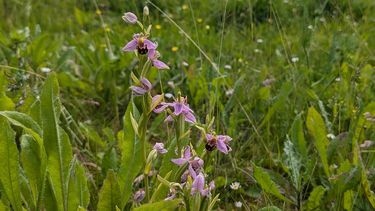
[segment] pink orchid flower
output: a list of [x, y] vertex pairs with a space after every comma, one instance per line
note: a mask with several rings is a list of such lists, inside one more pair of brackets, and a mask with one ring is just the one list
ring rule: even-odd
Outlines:
[[133, 40], [132, 40], [125, 45], [122, 50], [126, 52], [129, 52], [137, 50], [139, 54], [147, 54], [149, 50], [154, 50], [157, 48], [157, 44], [156, 44], [146, 38], [148, 37], [141, 34], [136, 34], [133, 36]]

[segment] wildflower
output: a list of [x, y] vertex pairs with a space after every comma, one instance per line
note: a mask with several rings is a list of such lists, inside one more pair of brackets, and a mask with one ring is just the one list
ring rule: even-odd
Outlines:
[[51, 72], [51, 69], [47, 67], [42, 67], [40, 68], [43, 73], [47, 73]]
[[183, 10], [187, 10], [188, 9], [188, 5], [184, 4], [182, 7]]
[[199, 174], [204, 163], [204, 161], [198, 157], [196, 157], [193, 159], [192, 159], [190, 147], [188, 145], [185, 149], [183, 154], [181, 158], [174, 159], [170, 160], [177, 165], [180, 166], [181, 166], [187, 163], [189, 164], [188, 169], [188, 171], [191, 177], [194, 179], [196, 178], [197, 174]]
[[241, 186], [239, 182], [235, 182], [230, 185], [230, 186], [232, 190], [238, 190]]
[[212, 191], [215, 187], [215, 185], [213, 181], [211, 182], [210, 183], [207, 188], [203, 188], [205, 187], [205, 179], [203, 174], [201, 173], [199, 173], [199, 174], [194, 180], [192, 184], [191, 194], [194, 195], [194, 194], [199, 192], [202, 196], [206, 196], [210, 195], [211, 189]]
[[259, 43], [263, 43], [263, 39], [260, 39], [260, 38], [256, 40], [258, 44]]
[[334, 134], [330, 133], [326, 135], [327, 137], [328, 138], [332, 140], [336, 138], [336, 136]]
[[164, 154], [168, 152], [169, 151], [164, 148], [164, 144], [162, 143], [157, 143], [159, 142], [155, 143], [154, 147], [152, 148], [155, 149], [158, 153], [163, 154]]
[[209, 27], [211, 26], [207, 25], [205, 26], [206, 30], [209, 30], [211, 28]]
[[277, 80], [274, 79], [276, 78], [270, 77], [272, 78], [267, 79], [262, 82], [262, 85], [268, 87]]
[[137, 17], [134, 13], [128, 12], [126, 12], [122, 17], [122, 18], [126, 23], [133, 24], [137, 23]]
[[98, 8], [96, 11], [96, 14], [100, 16], [102, 13]]
[[[174, 110], [173, 115], [176, 116], [182, 115], [184, 117], [185, 121], [191, 123], [195, 123], [196, 121], [196, 119], [194, 115], [192, 110], [187, 103], [187, 98], [181, 97], [179, 97], [179, 99], [172, 103], [161, 102], [154, 110], [155, 113], [159, 113], [163, 112], [166, 108], [171, 107], [173, 107]], [[172, 121], [173, 119], [171, 115], [168, 115], [166, 119], [164, 120], [168, 121]]]
[[178, 51], [178, 47], [175, 46], [170, 49], [174, 52]]
[[202, 18], [198, 18], [197, 21], [198, 23], [202, 23], [203, 21], [203, 19]]
[[151, 41], [146, 38], [148, 37], [141, 34], [137, 34], [133, 35], [133, 40], [132, 40], [125, 45], [122, 50], [127, 52], [137, 50], [139, 54], [147, 54], [149, 50], [158, 48], [157, 47], [157, 45]]
[[137, 86], [131, 86], [130, 88], [133, 90], [134, 94], [134, 95], [139, 96], [143, 95], [148, 92], [152, 89], [152, 84], [145, 78], [141, 78], [140, 82], [141, 84]]
[[148, 52], [148, 57], [152, 63], [154, 67], [156, 67], [158, 69], [169, 69], [169, 67], [163, 62], [157, 59], [161, 56], [160, 55], [159, 52], [154, 49], [150, 49]]
[[218, 150], [226, 154], [230, 151], [232, 150], [228, 145], [232, 138], [226, 135], [218, 135], [206, 134], [207, 143], [205, 147], [208, 151], [212, 151], [217, 147]]
[[224, 69], [228, 69], [228, 70], [232, 69], [231, 65], [224, 65]]
[[294, 64], [295, 63], [299, 61], [299, 58], [295, 56], [291, 58], [291, 60]]
[[138, 203], [142, 201], [145, 197], [145, 191], [142, 189], [140, 189], [136, 192], [135, 193], [133, 199], [136, 203]]
[[160, 30], [162, 28], [161, 25], [157, 24], [156, 26], [155, 24], [155, 28], [158, 30]]
[[312, 25], [308, 25], [308, 27], [307, 28], [311, 30], [313, 30], [313, 26]]
[[235, 207], [240, 208], [242, 207], [242, 202], [238, 201], [234, 203]]

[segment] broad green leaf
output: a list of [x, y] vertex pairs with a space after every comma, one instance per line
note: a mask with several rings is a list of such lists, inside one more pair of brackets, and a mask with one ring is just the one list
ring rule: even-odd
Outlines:
[[87, 185], [87, 181], [84, 168], [79, 164], [75, 158], [73, 158], [71, 163], [68, 176], [69, 180], [68, 189], [68, 210], [75, 210], [80, 207], [85, 208], [88, 206], [90, 196], [89, 194], [89, 190]]
[[123, 198], [121, 196], [121, 192], [119, 184], [115, 174], [113, 170], [109, 170], [107, 173], [107, 176], [101, 189], [99, 194], [98, 211], [116, 211], [116, 207], [120, 205]]
[[152, 203], [145, 204], [140, 206], [133, 209], [135, 211], [155, 211], [153, 210], [167, 211], [171, 210], [172, 211], [176, 209], [181, 204], [182, 200], [180, 199], [176, 199], [172, 200], [169, 200]]
[[3, 116], [8, 119], [8, 121], [12, 124], [20, 127], [24, 129], [26, 133], [27, 133], [33, 136], [36, 140], [42, 144], [42, 138], [41, 140], [42, 132], [42, 131], [39, 125], [29, 116], [23, 113], [18, 112], [14, 111], [0, 111], [0, 115]]
[[17, 211], [22, 210], [20, 188], [20, 174], [19, 159], [17, 147], [15, 141], [15, 134], [9, 124], [4, 118], [0, 118], [0, 170], [0, 180], [4, 190], [4, 192], [12, 205], [13, 209]]
[[121, 152], [121, 163], [118, 175], [119, 179], [119, 183], [122, 191], [122, 201], [124, 206], [129, 198], [132, 192], [132, 185], [133, 181], [140, 171], [143, 166], [144, 155], [143, 144], [140, 142], [135, 133], [131, 121], [131, 113], [137, 121], [138, 117], [138, 112], [134, 104], [131, 102], [128, 106], [125, 115], [123, 119], [124, 128], [122, 137], [119, 141]]
[[314, 139], [314, 142], [319, 154], [323, 167], [326, 176], [330, 176], [329, 169], [329, 168], [327, 156], [327, 148], [329, 144], [329, 142], [326, 135], [327, 135], [323, 119], [322, 118], [318, 112], [313, 108], [315, 107], [310, 107], [308, 111], [307, 118], [307, 127], [309, 132]]
[[41, 112], [43, 127], [43, 138], [48, 160], [47, 168], [49, 173], [49, 177], [59, 210], [68, 210], [68, 199], [67, 186], [68, 188], [67, 178], [69, 170], [69, 165], [72, 158], [72, 151], [68, 135], [67, 135], [63, 129], [59, 127], [60, 108], [61, 108], [58, 96], [58, 83], [55, 74], [50, 74], [46, 81], [42, 91], [41, 102]]
[[264, 207], [258, 210], [259, 211], [281, 211], [281, 209], [275, 206], [266, 206], [268, 207]]
[[[164, 178], [159, 175], [157, 175], [158, 181], [160, 182], [153, 194], [150, 200], [150, 202], [153, 202], [161, 199], [166, 197], [166, 194], [169, 189], [169, 182], [167, 181], [169, 178], [172, 172], [170, 172], [172, 171], [168, 172]], [[167, 183], [165, 182], [166, 180], [167, 182]]]
[[301, 114], [300, 114], [298, 115], [297, 115], [293, 122], [290, 133], [291, 137], [290, 136], [291, 140], [294, 144], [298, 150], [298, 152], [302, 155], [304, 159], [307, 159], [307, 150], [306, 143], [303, 130], [303, 122], [301, 116]]
[[254, 164], [253, 163], [254, 171], [254, 176], [256, 180], [259, 184], [263, 190], [265, 192], [273, 195], [280, 199], [281, 199], [287, 202], [292, 203], [291, 201], [281, 194], [277, 186], [271, 179], [267, 172], [265, 172], [262, 168], [257, 166]]
[[23, 168], [28, 179], [33, 196], [36, 201], [35, 204], [37, 207], [39, 199], [40, 201], [43, 188], [46, 170], [46, 157], [45, 152], [43, 146], [40, 146], [38, 142], [33, 139], [30, 135], [23, 135], [20, 140], [21, 140], [21, 159]]
[[323, 186], [318, 186], [314, 188], [312, 192], [311, 192], [307, 202], [307, 210], [317, 210], [319, 208], [321, 201], [322, 198], [326, 190], [325, 189]]

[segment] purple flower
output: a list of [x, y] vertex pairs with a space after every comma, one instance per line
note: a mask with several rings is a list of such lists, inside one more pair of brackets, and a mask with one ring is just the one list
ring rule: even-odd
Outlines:
[[143, 95], [148, 92], [152, 89], [152, 85], [149, 80], [148, 80], [145, 78], [141, 78], [140, 82], [141, 84], [137, 86], [131, 86], [130, 88], [133, 90], [134, 94], [134, 95], [139, 96]]
[[162, 143], [158, 143], [159, 142], [155, 143], [155, 144], [153, 148], [154, 149], [159, 153], [162, 154], [164, 154], [168, 152], [164, 147], [164, 144]]
[[125, 45], [122, 50], [127, 52], [137, 50], [139, 54], [147, 54], [149, 50], [156, 49], [157, 47], [157, 45], [151, 41], [147, 39], [147, 37], [143, 35], [139, 34], [135, 34], [133, 37], [133, 40], [132, 40]]
[[137, 23], [137, 17], [134, 13], [128, 12], [126, 12], [122, 17], [123, 20], [127, 23], [133, 24]]
[[205, 186], [205, 179], [203, 174], [201, 173], [199, 173], [197, 177], [194, 180], [192, 184], [191, 193], [193, 196], [195, 193], [199, 193], [203, 196], [207, 196], [211, 194], [210, 192], [215, 188], [215, 185], [213, 181], [211, 182], [210, 183], [206, 189]]
[[[196, 119], [193, 113], [194, 113], [187, 103], [187, 98], [179, 97], [181, 98], [172, 103], [168, 103], [162, 102], [153, 110], [155, 113], [159, 113], [163, 112], [166, 108], [171, 107], [172, 107], [174, 111], [173, 114], [175, 116], [181, 115], [184, 117], [185, 121], [191, 123], [195, 123], [196, 121]], [[168, 121], [173, 121], [173, 117], [170, 115], [169, 114], [165, 120]]]
[[232, 150], [229, 145], [229, 143], [232, 139], [232, 138], [226, 135], [218, 135], [206, 134], [206, 136], [207, 142], [205, 147], [208, 151], [212, 151], [217, 147], [218, 150], [226, 154], [228, 154], [228, 152]]
[[159, 60], [158, 59], [160, 55], [159, 52], [154, 49], [150, 49], [148, 52], [148, 57], [152, 63], [155, 68], [160, 69], [170, 69], [165, 63]]
[[185, 165], [183, 164], [188, 163], [188, 171], [190, 175], [194, 180], [198, 174], [200, 173], [202, 166], [203, 168], [204, 161], [198, 157], [196, 157], [192, 158], [191, 153], [190, 147], [188, 145], [185, 149], [183, 154], [181, 158], [174, 159], [170, 160], [177, 165], [180, 166]]
[[138, 203], [142, 201], [145, 197], [145, 191], [142, 189], [140, 189], [136, 192], [135, 193], [133, 199], [136, 203]]

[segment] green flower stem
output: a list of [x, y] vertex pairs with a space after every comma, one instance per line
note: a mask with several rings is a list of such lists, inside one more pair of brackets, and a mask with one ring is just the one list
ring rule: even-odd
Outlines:
[[184, 119], [185, 118], [181, 115], [180, 114], [177, 118], [177, 122], [176, 135], [176, 143], [179, 154], [180, 153], [182, 149], [181, 148], [182, 143], [181, 142], [183, 141], [183, 137], [182, 137], [184, 133], [185, 128], [184, 122], [185, 124]]

